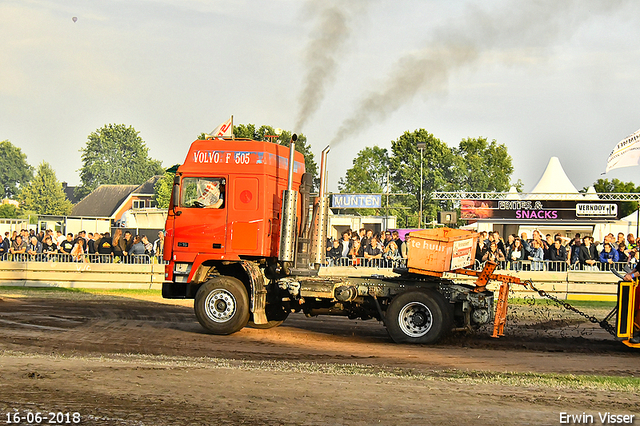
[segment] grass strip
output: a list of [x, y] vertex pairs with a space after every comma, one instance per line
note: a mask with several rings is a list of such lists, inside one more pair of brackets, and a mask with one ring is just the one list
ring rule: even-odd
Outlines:
[[35, 287], [13, 286], [0, 286], [0, 293], [5, 294], [27, 295], [50, 294], [62, 294], [66, 293], [73, 294], [83, 294], [98, 295], [121, 296], [136, 295], [151, 296], [161, 296], [162, 292], [161, 290], [149, 289], [110, 289], [88, 288], [47, 287]]
[[624, 392], [636, 395], [640, 392], [640, 377], [605, 376], [523, 372], [508, 372], [470, 371], [453, 369], [425, 371], [355, 363], [332, 363], [303, 362], [280, 360], [268, 360], [258, 361], [203, 357], [190, 357], [137, 354], [117, 354], [98, 356], [80, 356], [31, 354], [6, 350], [0, 352], [0, 356], [35, 358], [71, 359], [129, 364], [133, 363], [162, 368], [214, 368], [285, 373], [320, 374], [339, 376], [360, 376], [421, 381], [443, 381], [470, 384], [490, 384], [517, 387], [548, 389], [590, 390]]

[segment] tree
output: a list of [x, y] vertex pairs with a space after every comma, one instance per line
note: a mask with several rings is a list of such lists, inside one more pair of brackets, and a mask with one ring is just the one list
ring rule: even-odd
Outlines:
[[[623, 182], [615, 178], [610, 181], [607, 179], [598, 179], [593, 185], [594, 189], [599, 193], [640, 193], [640, 186], [636, 187], [633, 182]], [[638, 202], [620, 202], [620, 217], [626, 217], [638, 209]], [[589, 189], [584, 187], [582, 192], [585, 192]]]
[[153, 198], [158, 208], [167, 209], [169, 208], [175, 174], [170, 172], [165, 172], [162, 178], [157, 181], [154, 187], [154, 194]]
[[485, 137], [463, 139], [455, 151], [459, 157], [458, 170], [459, 181], [456, 189], [467, 191], [487, 192], [494, 191], [501, 192], [510, 190], [510, 177], [513, 172], [512, 158], [508, 153], [505, 144], [498, 144], [495, 139], [489, 143]]
[[486, 138], [470, 138], [462, 140], [457, 148], [453, 149], [422, 128], [413, 132], [406, 132], [392, 144], [390, 155], [387, 150], [376, 147], [362, 149], [353, 161], [353, 165], [339, 181], [340, 192], [350, 192], [379, 193], [387, 191], [387, 172], [391, 175], [389, 193], [406, 193], [411, 195], [405, 196], [390, 196], [389, 207], [373, 210], [359, 210], [361, 214], [395, 215], [402, 226], [417, 226], [420, 201], [420, 150], [416, 147], [419, 142], [426, 143], [422, 155], [423, 179], [422, 183], [423, 203], [423, 217], [426, 222], [435, 219], [438, 209], [452, 209], [451, 203], [438, 202], [431, 199], [432, 192], [460, 190], [473, 191], [505, 191], [509, 189], [511, 175], [513, 171], [512, 161], [505, 146], [494, 141], [489, 143]]
[[165, 174], [160, 161], [149, 158], [148, 149], [136, 130], [131, 126], [127, 127], [123, 124], [108, 124], [90, 134], [85, 148], [81, 149], [83, 165], [80, 170], [81, 185], [76, 188], [75, 196], [83, 197], [102, 184], [120, 184], [139, 185], [155, 175]]
[[26, 154], [22, 153], [21, 149], [16, 147], [7, 140], [0, 142], [0, 198], [13, 198], [18, 194], [20, 187], [28, 183], [33, 177], [33, 168], [26, 162]]
[[[242, 124], [238, 125], [234, 125], [234, 136], [237, 138], [246, 138], [259, 141], [270, 139], [279, 144], [288, 147], [291, 139], [292, 133], [288, 131], [278, 129], [278, 133], [272, 126], [264, 125], [257, 129], [254, 124], [249, 124], [245, 125]], [[297, 134], [296, 150], [304, 155], [305, 161], [305, 168], [306, 172], [311, 173], [315, 179], [318, 174], [318, 167], [315, 161], [315, 158], [310, 146], [307, 142], [306, 136], [302, 134]], [[267, 136], [277, 136], [274, 138], [267, 138]]]
[[417, 147], [417, 142], [423, 142], [427, 145], [422, 154], [422, 164], [423, 176], [422, 185], [423, 207], [423, 221], [435, 220], [439, 205], [436, 201], [431, 199], [431, 193], [435, 191], [449, 191], [455, 189], [455, 182], [459, 180], [458, 160], [454, 151], [444, 143], [422, 128], [413, 132], [405, 132], [402, 136], [392, 143], [392, 154], [390, 161], [391, 178], [396, 192], [405, 192], [415, 195], [415, 202], [410, 203], [409, 207], [419, 211], [419, 203], [421, 183], [420, 178], [420, 162], [421, 154]]
[[375, 146], [373, 147], [367, 147], [360, 151], [353, 161], [353, 167], [347, 170], [345, 178], [339, 178], [338, 187], [341, 193], [382, 193], [385, 189], [385, 184], [387, 181], [387, 174], [389, 171], [389, 157], [386, 149]]
[[[389, 176], [389, 157], [386, 149], [376, 146], [363, 148], [353, 160], [353, 167], [347, 170], [345, 178], [339, 178], [338, 187], [341, 193], [382, 193], [387, 191]], [[377, 215], [381, 214], [381, 209], [357, 209], [357, 213], [364, 215]], [[353, 209], [347, 209], [343, 212], [347, 214], [354, 213]]]
[[19, 197], [23, 210], [33, 211], [37, 214], [44, 215], [67, 215], [71, 213], [72, 206], [71, 202], [67, 199], [62, 187], [61, 183], [57, 180], [55, 172], [48, 163], [43, 161], [38, 167], [36, 175], [30, 185], [22, 186]]
[[18, 218], [18, 208], [15, 206], [11, 204], [0, 204], [0, 218]]

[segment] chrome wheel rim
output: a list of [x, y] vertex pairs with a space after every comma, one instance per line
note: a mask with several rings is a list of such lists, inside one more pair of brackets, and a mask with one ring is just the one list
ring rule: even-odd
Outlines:
[[205, 308], [205, 312], [210, 319], [220, 323], [228, 321], [236, 314], [236, 300], [232, 293], [226, 290], [219, 289], [211, 292], [208, 294], [204, 304]]
[[431, 311], [425, 304], [418, 302], [411, 302], [404, 306], [398, 314], [398, 323], [402, 331], [408, 336], [415, 338], [421, 337], [427, 334], [432, 327], [433, 323], [433, 317]]

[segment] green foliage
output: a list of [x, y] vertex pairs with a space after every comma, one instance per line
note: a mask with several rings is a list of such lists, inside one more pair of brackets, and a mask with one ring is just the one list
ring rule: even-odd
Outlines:
[[175, 173], [165, 172], [162, 178], [157, 181], [154, 187], [154, 194], [153, 198], [158, 208], [167, 209], [169, 208]]
[[353, 165], [339, 181], [339, 190], [344, 193], [381, 193], [387, 190], [387, 172], [390, 176], [389, 193], [408, 193], [408, 196], [390, 196], [389, 209], [384, 208], [375, 210], [358, 210], [361, 214], [392, 215], [397, 217], [398, 226], [407, 227], [414, 227], [418, 225], [419, 210], [421, 154], [416, 144], [425, 143], [422, 155], [423, 222], [428, 222], [436, 219], [437, 211], [453, 207], [431, 199], [432, 192], [461, 190], [472, 191], [508, 191], [510, 184], [510, 177], [513, 171], [512, 160], [503, 144], [498, 144], [495, 140], [488, 142], [486, 138], [468, 138], [461, 141], [458, 147], [453, 149], [422, 128], [413, 132], [406, 132], [391, 145], [391, 152], [378, 147], [366, 148], [360, 151], [353, 161]]
[[[406, 192], [414, 195], [418, 201], [417, 206], [419, 208], [421, 158], [422, 154], [422, 166], [423, 178], [422, 183], [423, 205], [423, 221], [427, 222], [436, 219], [439, 204], [431, 198], [431, 192], [436, 191], [449, 191], [455, 189], [454, 183], [458, 180], [459, 172], [457, 168], [459, 161], [456, 157], [455, 152], [444, 143], [422, 128], [411, 133], [406, 131], [398, 140], [392, 142], [392, 156], [390, 160], [392, 177], [392, 181], [399, 192]], [[426, 146], [421, 155], [417, 142], [424, 142]]]
[[387, 175], [389, 171], [389, 158], [387, 150], [375, 146], [362, 149], [353, 161], [353, 167], [347, 170], [345, 178], [340, 178], [338, 185], [340, 192], [345, 193], [354, 193], [358, 192], [369, 193], [380, 193], [384, 192], [387, 181]]
[[[259, 141], [268, 140], [272, 140], [281, 145], [288, 147], [291, 139], [292, 133], [285, 130], [281, 130], [279, 135], [276, 134], [276, 130], [272, 126], [264, 125], [257, 129], [254, 124], [246, 124], [234, 125], [234, 136], [237, 138], [245, 138]], [[297, 134], [296, 150], [304, 155], [305, 159], [305, 168], [306, 172], [311, 173], [315, 179], [318, 175], [318, 167], [310, 146], [307, 142], [306, 136], [302, 134]], [[277, 136], [274, 138], [269, 138], [266, 136]]]
[[[640, 188], [635, 186], [634, 182], [623, 182], [618, 179], [613, 178], [611, 181], [607, 179], [598, 179], [593, 185], [594, 189], [599, 193], [633, 193], [640, 192]], [[585, 193], [588, 188], [587, 188], [584, 189]]]
[[[633, 182], [623, 182], [615, 178], [610, 181], [607, 179], [598, 179], [593, 185], [594, 189], [599, 193], [640, 193], [640, 186], [636, 187]], [[625, 217], [638, 209], [638, 202], [620, 202], [620, 217]], [[588, 188], [584, 188], [582, 192], [586, 192]]]
[[30, 185], [23, 185], [19, 194], [19, 199], [22, 204], [22, 209], [35, 212], [36, 214], [47, 215], [67, 215], [71, 213], [72, 207], [71, 202], [67, 199], [62, 187], [61, 183], [57, 180], [55, 172], [48, 163], [43, 162], [38, 166], [36, 175]]
[[21, 219], [28, 219], [30, 224], [34, 225], [38, 223], [38, 213], [33, 210], [26, 209], [21, 207], [18, 211], [18, 218]]
[[[389, 158], [387, 150], [374, 145], [374, 147], [367, 147], [360, 151], [353, 161], [353, 167], [348, 169], [345, 177], [339, 179], [338, 186], [341, 193], [379, 193], [388, 192], [387, 189], [389, 181]], [[385, 214], [379, 209], [345, 209], [342, 213], [349, 214], [374, 215]]]
[[81, 185], [76, 188], [75, 196], [83, 197], [102, 184], [120, 184], [139, 185], [155, 175], [164, 174], [160, 161], [149, 158], [148, 149], [136, 130], [131, 126], [127, 127], [123, 124], [108, 124], [89, 135], [86, 147], [81, 149], [83, 165], [80, 170]]
[[11, 204], [0, 204], [0, 218], [18, 218], [18, 208], [15, 206]]
[[497, 144], [496, 140], [493, 140], [489, 143], [486, 138], [470, 138], [464, 139], [460, 142], [459, 147], [455, 150], [461, 162], [458, 166], [460, 177], [459, 183], [457, 189], [468, 191], [488, 192], [493, 191], [501, 192], [509, 190], [510, 181], [510, 177], [513, 172], [512, 160], [507, 151], [505, 144]]
[[0, 199], [5, 198], [13, 199], [18, 194], [20, 187], [28, 183], [33, 177], [33, 168], [26, 162], [26, 154], [22, 153], [21, 149], [13, 145], [7, 139], [0, 143]]

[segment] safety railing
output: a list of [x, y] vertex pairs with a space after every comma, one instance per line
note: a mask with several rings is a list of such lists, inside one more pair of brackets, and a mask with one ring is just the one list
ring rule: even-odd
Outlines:
[[326, 262], [323, 266], [330, 267], [346, 266], [355, 267], [391, 268], [390, 269], [406, 267], [406, 259], [404, 258], [393, 259], [356, 257], [357, 258], [345, 257], [335, 259], [327, 257]]
[[[6, 254], [0, 255], [0, 261], [19, 262], [58, 262], [111, 264], [109, 263], [134, 264], [168, 264], [162, 257], [143, 254], [120, 256], [109, 254], [85, 254], [77, 256], [63, 253], [51, 253], [29, 254], [24, 253], [20, 254]], [[578, 262], [571, 264], [564, 261], [556, 261], [542, 260], [538, 261], [528, 260], [520, 261], [499, 261], [496, 269], [506, 271], [535, 271], [556, 272], [579, 271], [609, 271], [613, 269], [622, 271], [626, 268], [635, 268], [635, 263], [623, 262], [603, 263], [598, 260], [594, 265], [581, 264]], [[366, 267], [382, 269], [406, 268], [406, 258], [392, 259], [386, 258], [344, 257], [336, 259], [327, 258], [324, 267]], [[483, 269], [484, 263], [476, 261], [474, 267], [479, 270]]]
[[[610, 271], [614, 269], [618, 271], [622, 271], [626, 268], [631, 268], [635, 267], [635, 262], [610, 262], [604, 263], [597, 260], [593, 265], [585, 264], [578, 262], [571, 263], [564, 261], [536, 260], [523, 260], [519, 261], [499, 261], [496, 269], [501, 270], [526, 271], [566, 272], [567, 271]], [[484, 268], [484, 262], [480, 262], [476, 261], [474, 268], [480, 270]]]
[[137, 254], [124, 256], [120, 256], [109, 254], [87, 254], [75, 255], [64, 253], [40, 253], [36, 254], [18, 253], [9, 253], [0, 255], [0, 261], [19, 262], [60, 262], [83, 263], [105, 263], [140, 264], [166, 264], [167, 262], [161, 257], [144, 254]]
[[[528, 260], [520, 261], [499, 261], [496, 269], [506, 271], [536, 271], [555, 272], [578, 271], [609, 271], [613, 269], [620, 271], [629, 266], [633, 268], [636, 264], [630, 264], [626, 262], [603, 263], [598, 261], [593, 265], [583, 265], [578, 262], [571, 264], [564, 261], [558, 261], [542, 260], [538, 261]], [[363, 257], [351, 258], [343, 258], [336, 259], [328, 258], [323, 266], [328, 267], [342, 267], [346, 266], [355, 267], [370, 267], [383, 269], [406, 268], [406, 259], [368, 259]], [[474, 267], [476, 269], [481, 270], [485, 263], [476, 261]]]

